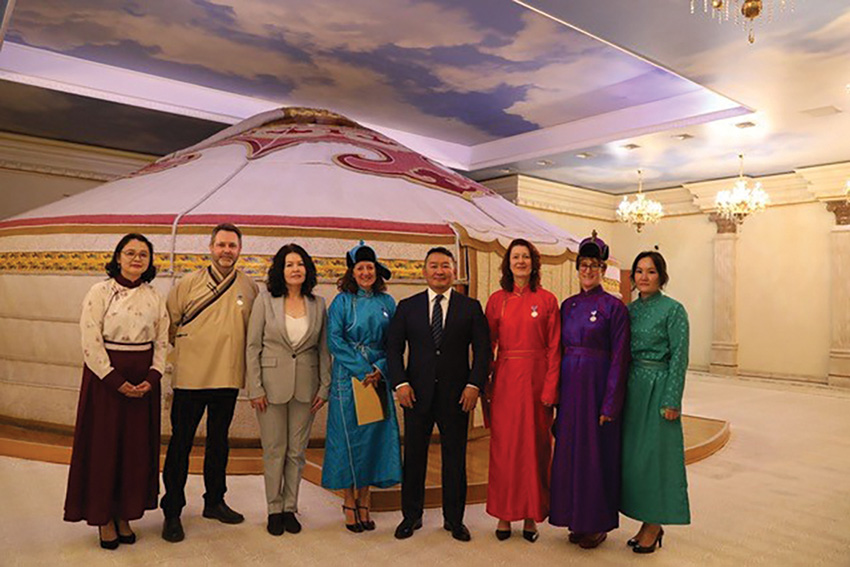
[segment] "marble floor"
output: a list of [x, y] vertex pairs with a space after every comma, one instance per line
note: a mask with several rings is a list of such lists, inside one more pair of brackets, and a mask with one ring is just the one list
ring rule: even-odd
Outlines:
[[61, 521], [67, 466], [0, 457], [0, 565], [6, 567], [30, 565], [145, 565], [323, 565], [327, 566], [392, 565], [445, 565], [484, 566], [540, 564], [613, 566], [647, 564], [658, 566], [850, 566], [850, 393], [816, 386], [739, 380], [692, 373], [685, 393], [685, 412], [731, 421], [733, 438], [719, 453], [688, 467], [693, 525], [667, 528], [663, 548], [651, 556], [637, 556], [627, 549], [624, 542], [636, 531], [637, 523], [625, 518], [600, 548], [588, 552], [566, 543], [566, 532], [543, 524], [539, 541], [532, 545], [517, 535], [502, 543], [491, 534], [496, 522], [485, 514], [484, 505], [468, 506], [466, 520], [474, 538], [470, 543], [455, 542], [443, 529], [438, 510], [426, 510], [425, 527], [407, 541], [392, 538], [399, 513], [374, 514], [379, 529], [371, 533], [353, 534], [344, 530], [337, 497], [305, 481], [300, 492], [303, 533], [276, 538], [266, 534], [262, 477], [256, 476], [229, 477], [228, 504], [246, 515], [246, 523], [230, 527], [201, 517], [202, 478], [191, 476], [187, 491], [189, 505], [182, 516], [188, 539], [176, 545], [160, 540], [161, 514], [153, 511], [134, 524], [139, 542], [111, 552], [99, 549], [95, 529]]

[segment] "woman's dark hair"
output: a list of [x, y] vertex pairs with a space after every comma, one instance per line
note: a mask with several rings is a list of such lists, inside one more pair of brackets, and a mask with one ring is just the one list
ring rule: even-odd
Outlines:
[[274, 257], [267, 274], [267, 287], [270, 293], [274, 297], [288, 297], [288, 290], [283, 273], [287, 255], [291, 253], [298, 254], [304, 263], [306, 271], [305, 279], [301, 287], [301, 294], [310, 298], [314, 297], [312, 292], [317, 283], [317, 271], [314, 262], [308, 253], [300, 246], [294, 243], [290, 243], [281, 247]]
[[[353, 275], [354, 265], [346, 270], [345, 274], [337, 281], [337, 289], [342, 292], [357, 294], [359, 287]], [[371, 289], [372, 293], [378, 293], [386, 291], [386, 284], [384, 278], [376, 271], [376, 279]]]
[[512, 291], [514, 287], [514, 278], [510, 268], [510, 257], [513, 249], [518, 246], [522, 246], [527, 248], [531, 257], [531, 271], [528, 284], [531, 291], [536, 291], [540, 284], [541, 259], [539, 252], [533, 244], [524, 239], [514, 239], [510, 244], [501, 262], [501, 272], [500, 285], [503, 290]]
[[632, 285], [632, 289], [636, 289], [635, 278], [635, 273], [639, 262], [644, 258], [650, 258], [654, 265], [659, 277], [660, 288], [663, 288], [669, 282], [669, 277], [665, 260], [659, 251], [643, 251], [637, 255], [633, 262], [631, 270], [630, 278]]
[[154, 264], [154, 251], [152, 243], [143, 235], [138, 233], [128, 233], [120, 239], [114, 251], [111, 259], [105, 266], [107, 275], [111, 278], [115, 278], [121, 274], [121, 270], [119, 258], [124, 248], [130, 241], [135, 240], [142, 242], [147, 246], [150, 258], [149, 266], [140, 277], [141, 281], [146, 283], [151, 281], [155, 278], [157, 270]]

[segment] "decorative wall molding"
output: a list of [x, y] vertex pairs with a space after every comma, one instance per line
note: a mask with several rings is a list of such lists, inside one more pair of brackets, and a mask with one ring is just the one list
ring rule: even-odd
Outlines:
[[835, 214], [836, 220], [836, 225], [842, 226], [845, 225], [850, 225], [850, 201], [844, 200], [839, 201], [830, 201], [826, 203], [827, 210]]
[[619, 196], [586, 189], [546, 180], [520, 175], [513, 175], [482, 183], [515, 204], [527, 208], [548, 211], [611, 222], [615, 221], [615, 211]]
[[157, 157], [147, 155], [51, 140], [3, 132], [0, 132], [0, 169], [22, 172], [98, 181], [108, 181], [136, 170], [152, 162]]
[[737, 224], [732, 220], [723, 217], [716, 213], [711, 213], [709, 216], [709, 220], [715, 223], [717, 234], [733, 234], [737, 233]]
[[850, 179], [850, 161], [840, 163], [808, 167], [795, 169], [794, 172], [806, 180], [809, 185], [809, 190], [818, 200], [825, 201], [843, 198], [847, 180]]

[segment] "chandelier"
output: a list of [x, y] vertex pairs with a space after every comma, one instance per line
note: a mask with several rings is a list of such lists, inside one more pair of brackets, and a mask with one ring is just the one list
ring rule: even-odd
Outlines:
[[[702, 0], [704, 13], [710, 13], [712, 18], [719, 22], [733, 19], [736, 24], [747, 30], [749, 43], [754, 44], [756, 20], [761, 17], [761, 21], [771, 22], [776, 12], [783, 12], [787, 9], [792, 13], [794, 9], [794, 0]], [[690, 0], [690, 10], [693, 15], [700, 0]]]
[[639, 183], [638, 190], [634, 201], [630, 202], [626, 195], [619, 205], [616, 213], [618, 220], [634, 225], [639, 234], [642, 230], [643, 226], [649, 223], [657, 223], [663, 215], [663, 208], [661, 203], [650, 199], [646, 199], [642, 191], [642, 170], [638, 170]]
[[751, 188], [747, 186], [747, 183], [743, 176], [743, 154], [739, 154], [740, 164], [739, 177], [732, 189], [720, 191], [715, 197], [715, 205], [721, 217], [734, 222], [739, 225], [751, 214], [763, 211], [769, 202], [769, 197], [758, 182]]

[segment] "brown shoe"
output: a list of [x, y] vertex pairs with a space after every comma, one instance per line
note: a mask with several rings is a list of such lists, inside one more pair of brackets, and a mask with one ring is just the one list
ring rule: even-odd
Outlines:
[[579, 543], [579, 546], [584, 549], [592, 549], [598, 547], [607, 537], [607, 532], [601, 532], [599, 533], [586, 535]]

